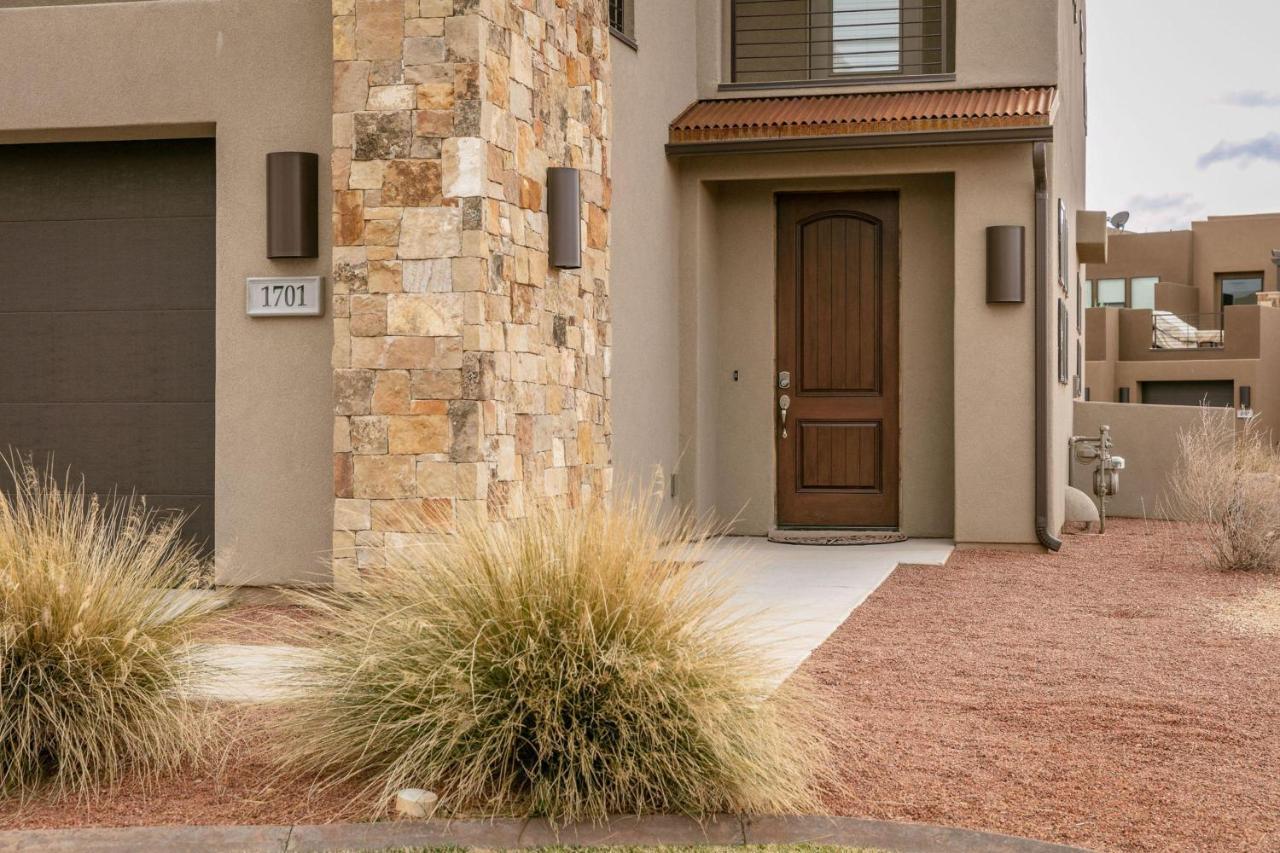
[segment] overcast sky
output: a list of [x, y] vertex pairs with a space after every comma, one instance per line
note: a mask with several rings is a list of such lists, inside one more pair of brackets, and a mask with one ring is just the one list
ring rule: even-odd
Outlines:
[[1205, 215], [1280, 212], [1280, 0], [1091, 0], [1088, 5], [1089, 137], [1088, 206], [1093, 209], [1132, 211], [1130, 230], [1149, 231], [1183, 227]]

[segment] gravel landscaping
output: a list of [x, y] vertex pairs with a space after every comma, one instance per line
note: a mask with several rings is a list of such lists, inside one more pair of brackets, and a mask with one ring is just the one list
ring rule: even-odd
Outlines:
[[1280, 850], [1280, 634], [1271, 629], [1280, 577], [1223, 573], [1205, 567], [1192, 526], [1123, 521], [1109, 524], [1107, 536], [1069, 536], [1060, 555], [959, 551], [946, 567], [901, 567], [801, 669], [824, 685], [840, 723], [840, 781], [826, 798], [831, 813], [969, 827], [1109, 850]]
[[[1198, 555], [1195, 526], [1118, 521], [1105, 536], [1069, 535], [1060, 555], [959, 551], [946, 567], [902, 566], [801, 668], [819, 683], [834, 713], [840, 765], [824, 804], [832, 814], [980, 829], [1105, 850], [1280, 850], [1280, 631], [1275, 630], [1280, 576], [1217, 573]], [[213, 763], [149, 789], [129, 783], [89, 800], [59, 803], [0, 801], [0, 829], [82, 826], [318, 823], [366, 818], [367, 804], [353, 805], [349, 789], [312, 793], [306, 781], [279, 776], [265, 753], [280, 712], [264, 706], [227, 711], [232, 737]], [[266, 607], [234, 612], [203, 641], [280, 642], [279, 632], [298, 615], [292, 608]]]

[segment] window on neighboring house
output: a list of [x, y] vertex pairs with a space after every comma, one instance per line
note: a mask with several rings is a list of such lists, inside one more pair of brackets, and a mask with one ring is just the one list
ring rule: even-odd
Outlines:
[[1085, 279], [1085, 290], [1084, 295], [1086, 308], [1091, 308], [1096, 307], [1097, 303], [1096, 303], [1094, 287], [1094, 281], [1090, 279]]
[[1130, 280], [1130, 307], [1137, 309], [1155, 310], [1155, 289], [1158, 282], [1158, 277], [1135, 277]]
[[1243, 273], [1221, 274], [1217, 276], [1222, 307], [1237, 305], [1250, 305], [1257, 304], [1257, 294], [1263, 290], [1263, 275], [1260, 271], [1256, 273]]
[[1110, 307], [1121, 308], [1126, 307], [1126, 279], [1099, 279], [1097, 285], [1096, 305], [1100, 307]]
[[628, 43], [634, 45], [634, 18], [632, 6], [635, 0], [609, 0], [609, 22], [611, 31]]

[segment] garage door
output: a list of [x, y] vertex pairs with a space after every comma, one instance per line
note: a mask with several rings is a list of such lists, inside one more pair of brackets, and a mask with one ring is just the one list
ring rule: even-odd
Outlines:
[[1234, 407], [1234, 383], [1230, 381], [1161, 381], [1140, 383], [1142, 398], [1142, 402], [1147, 404], [1224, 407]]
[[212, 544], [214, 448], [215, 169], [212, 139], [113, 143], [0, 146], [0, 446], [32, 453], [39, 464], [51, 458], [56, 469], [83, 478], [91, 492], [134, 491], [147, 496], [151, 505], [192, 514], [187, 531], [205, 545]]

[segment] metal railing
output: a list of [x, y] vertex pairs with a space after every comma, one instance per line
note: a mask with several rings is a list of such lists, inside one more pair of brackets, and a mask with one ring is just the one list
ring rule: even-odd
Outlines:
[[1167, 311], [1152, 311], [1152, 350], [1186, 350], [1222, 348], [1225, 344], [1225, 333], [1222, 313], [1198, 314], [1177, 314]]
[[954, 71], [955, 0], [730, 0], [732, 44], [731, 78], [734, 83], [761, 83], [818, 81], [853, 81], [869, 78], [946, 74]]

